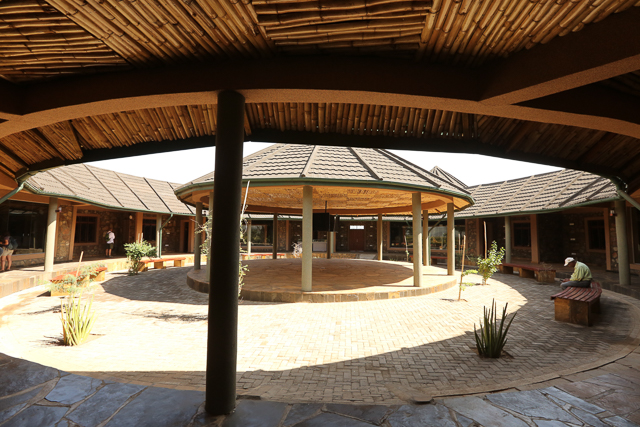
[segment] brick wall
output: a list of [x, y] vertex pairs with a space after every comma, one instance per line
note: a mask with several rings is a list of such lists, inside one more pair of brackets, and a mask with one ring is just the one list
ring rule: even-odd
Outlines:
[[563, 245], [563, 226], [564, 222], [561, 213], [552, 213], [548, 214], [538, 214], [538, 240], [540, 259], [541, 262], [550, 263], [562, 263], [566, 257]]

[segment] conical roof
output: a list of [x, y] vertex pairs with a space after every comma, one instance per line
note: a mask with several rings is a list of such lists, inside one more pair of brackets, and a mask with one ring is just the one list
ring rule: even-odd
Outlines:
[[[457, 209], [469, 206], [473, 201], [468, 190], [451, 179], [445, 179], [405, 160], [386, 150], [380, 149], [284, 144], [276, 144], [244, 158], [243, 169], [243, 187], [249, 183], [248, 210], [286, 213], [298, 213], [302, 204], [301, 187], [308, 184], [314, 187], [314, 208], [323, 209], [326, 203], [328, 211], [339, 213], [348, 213], [411, 212], [411, 192], [421, 192], [423, 205], [434, 212], [446, 210], [446, 203], [452, 201]], [[202, 200], [208, 203], [207, 192], [213, 188], [214, 173], [212, 172], [184, 185], [176, 190], [176, 195], [187, 204]], [[337, 187], [345, 187], [341, 191]]]

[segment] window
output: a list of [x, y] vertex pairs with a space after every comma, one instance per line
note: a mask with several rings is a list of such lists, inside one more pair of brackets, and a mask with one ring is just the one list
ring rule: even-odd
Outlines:
[[606, 242], [605, 233], [604, 220], [588, 220], [587, 223], [588, 247], [589, 250], [606, 250]]
[[16, 239], [18, 243], [18, 247], [13, 254], [18, 254], [39, 253], [44, 251], [44, 244], [46, 232], [47, 205], [12, 200], [8, 200], [0, 206], [0, 232], [9, 231], [10, 235]]
[[94, 216], [77, 216], [76, 221], [75, 235], [74, 242], [81, 244], [86, 244], [97, 243], [98, 217]]
[[413, 234], [412, 227], [399, 222], [392, 222], [390, 225], [390, 247], [405, 247], [405, 237], [406, 239], [406, 243], [408, 247], [412, 247], [413, 243]]
[[513, 222], [513, 247], [531, 247], [531, 228], [529, 222]]
[[143, 235], [143, 239], [147, 241], [155, 241], [156, 239], [156, 220], [152, 219], [143, 219], [143, 224], [142, 229]]
[[364, 225], [350, 225], [350, 229], [359, 229], [364, 230]]
[[251, 226], [251, 243], [261, 245], [259, 244], [272, 245], [272, 231], [273, 227], [272, 222], [266, 221], [252, 221]]

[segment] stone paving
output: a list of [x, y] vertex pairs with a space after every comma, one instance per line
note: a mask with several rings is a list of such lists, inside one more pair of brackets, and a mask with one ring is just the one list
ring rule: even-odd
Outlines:
[[[558, 289], [514, 276], [495, 275], [488, 286], [467, 287], [458, 303], [456, 289], [425, 296], [379, 301], [321, 304], [278, 304], [241, 301], [239, 313], [238, 409], [229, 417], [207, 417], [203, 411], [207, 296], [187, 288], [184, 278], [188, 268], [173, 268], [130, 277], [120, 273], [108, 274], [108, 280], [96, 288], [94, 306], [99, 313], [94, 339], [76, 348], [59, 347], [60, 327], [58, 310], [60, 299], [44, 296], [41, 287], [0, 299], [0, 351], [9, 355], [0, 355], [0, 426], [207, 425], [242, 426], [414, 426], [418, 425], [451, 426], [562, 426], [567, 425], [630, 426], [640, 422], [640, 353], [638, 346], [640, 301], [604, 291], [602, 316], [593, 328], [553, 322], [553, 303], [547, 298]], [[508, 301], [510, 314], [516, 312], [505, 359], [482, 360], [473, 352], [473, 325], [494, 297], [500, 306]], [[507, 392], [483, 395], [492, 391]]]

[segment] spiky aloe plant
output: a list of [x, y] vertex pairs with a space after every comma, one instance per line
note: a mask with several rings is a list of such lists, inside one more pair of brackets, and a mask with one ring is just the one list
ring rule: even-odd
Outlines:
[[474, 333], [478, 352], [481, 357], [499, 358], [507, 340], [507, 333], [516, 314], [515, 312], [504, 329], [508, 302], [504, 307], [502, 316], [500, 320], [499, 327], [497, 316], [495, 300], [492, 300], [492, 306], [490, 311], [484, 306], [484, 326], [480, 325], [480, 335], [476, 330], [474, 322]]
[[91, 311], [93, 295], [88, 305], [81, 302], [82, 294], [80, 294], [76, 297], [71, 295], [67, 298], [67, 302], [61, 301], [61, 318], [63, 329], [63, 344], [69, 346], [79, 345], [86, 340], [95, 322], [96, 317], [96, 313]]

